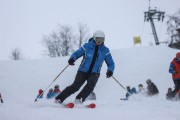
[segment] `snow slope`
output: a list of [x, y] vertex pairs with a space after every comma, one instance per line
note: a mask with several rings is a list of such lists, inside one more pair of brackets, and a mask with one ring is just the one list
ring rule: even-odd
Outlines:
[[[121, 101], [118, 99], [125, 97], [126, 91], [119, 86], [112, 78], [107, 79], [105, 75], [107, 68], [105, 62], [103, 65], [100, 78], [94, 91], [97, 95], [96, 108], [92, 110], [93, 109], [80, 108], [76, 107], [72, 109], [63, 109], [58, 105], [53, 103], [53, 100], [42, 99], [35, 102], [34, 101], [37, 95], [39, 88], [45, 89], [54, 79], [67, 64], [69, 57], [50, 59], [23, 61], [0, 61], [0, 91], [4, 100], [4, 104], [0, 104], [0, 120], [73, 120], [111, 120], [109, 119], [118, 120], [180, 120], [180, 102], [173, 102], [165, 100], [165, 96], [168, 87], [173, 87], [171, 76], [168, 72], [170, 62], [174, 57], [177, 51], [164, 46], [156, 46], [152, 47], [136, 47], [111, 51], [116, 65], [114, 76], [125, 88], [128, 85], [136, 87], [141, 83], [146, 87], [145, 81], [150, 77], [159, 89], [160, 93], [158, 96], [150, 98], [146, 98], [142, 96], [135, 96], [128, 101]], [[52, 87], [56, 84], [60, 85], [61, 90], [72, 83], [81, 60], [78, 60], [75, 66], [69, 66], [57, 80], [53, 83]], [[69, 97], [65, 102], [73, 101], [77, 93]]]

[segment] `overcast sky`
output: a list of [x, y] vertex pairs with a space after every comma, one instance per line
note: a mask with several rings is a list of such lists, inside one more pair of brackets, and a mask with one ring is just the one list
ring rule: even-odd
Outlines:
[[[71, 25], [76, 32], [77, 26], [79, 22], [87, 24], [90, 30], [91, 36], [95, 30], [100, 30], [104, 31], [106, 35], [106, 39], [105, 43], [111, 50], [116, 49], [129, 47], [133, 47], [133, 36], [137, 36], [140, 35], [142, 39], [142, 45], [145, 46], [149, 45], [150, 42], [154, 43], [154, 37], [153, 39], [150, 23], [146, 22], [144, 24], [144, 11], [148, 11], [149, 0], [0, 0], [0, 60], [8, 60], [12, 49], [17, 47], [20, 48], [23, 54], [24, 58], [29, 59], [43, 58], [43, 52], [44, 48], [41, 42], [43, 34], [47, 35], [57, 28], [58, 24], [66, 25]], [[164, 11], [168, 14], [174, 14], [180, 7], [180, 0], [151, 0], [151, 7], [153, 8], [157, 6], [158, 10]], [[166, 18], [163, 23], [159, 22], [158, 24], [156, 21], [157, 26], [157, 30], [160, 41], [166, 40], [168, 36], [166, 30]]]

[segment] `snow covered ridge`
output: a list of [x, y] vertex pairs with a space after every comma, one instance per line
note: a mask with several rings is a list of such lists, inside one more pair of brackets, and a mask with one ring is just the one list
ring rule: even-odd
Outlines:
[[[156, 84], [160, 92], [158, 96], [150, 98], [146, 98], [142, 96], [134, 96], [137, 100], [131, 99], [128, 101], [120, 101], [120, 98], [124, 97], [126, 92], [111, 78], [107, 79], [105, 74], [107, 69], [106, 64], [103, 65], [100, 78], [96, 86], [94, 91], [97, 97], [96, 105], [97, 105], [95, 109], [76, 108], [70, 109], [64, 109], [53, 103], [53, 100], [42, 99], [35, 103], [34, 100], [38, 93], [38, 89], [45, 89], [61, 71], [67, 64], [68, 57], [50, 59], [25, 61], [0, 61], [0, 92], [5, 103], [0, 103], [0, 120], [57, 120], [70, 120], [74, 119], [81, 120], [101, 120], [99, 119], [107, 120], [111, 119], [134, 120], [180, 120], [180, 115], [179, 111], [180, 102], [173, 102], [165, 100], [165, 96], [168, 87], [173, 87], [173, 84], [171, 76], [168, 72], [169, 64], [176, 54], [177, 50], [172, 49], [165, 46], [155, 46], [153, 47], [138, 47], [116, 50], [111, 50], [116, 66], [114, 76], [125, 88], [128, 85], [137, 88], [138, 84], [142, 83], [146, 89], [146, 85], [145, 81], [149, 78]], [[62, 91], [65, 87], [73, 82], [76, 73], [81, 60], [76, 61], [75, 66], [69, 66], [63, 73], [54, 83], [52, 87], [56, 84], [60, 84], [60, 88]], [[69, 98], [64, 102], [74, 101], [75, 97], [78, 94], [76, 93]], [[44, 96], [45, 98], [46, 92]]]

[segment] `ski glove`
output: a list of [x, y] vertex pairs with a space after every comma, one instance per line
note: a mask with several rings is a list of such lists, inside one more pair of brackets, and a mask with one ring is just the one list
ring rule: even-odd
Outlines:
[[68, 61], [69, 65], [74, 65], [75, 60], [72, 58], [71, 57]]
[[109, 78], [113, 75], [113, 72], [109, 70], [106, 72], [106, 77]]

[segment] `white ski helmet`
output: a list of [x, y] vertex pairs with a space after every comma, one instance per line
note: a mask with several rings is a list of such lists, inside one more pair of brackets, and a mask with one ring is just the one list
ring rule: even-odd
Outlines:
[[103, 38], [103, 43], [105, 39], [105, 35], [104, 32], [100, 31], [102, 30], [98, 30], [96, 31], [95, 31], [93, 35], [93, 39], [96, 41], [97, 38]]

